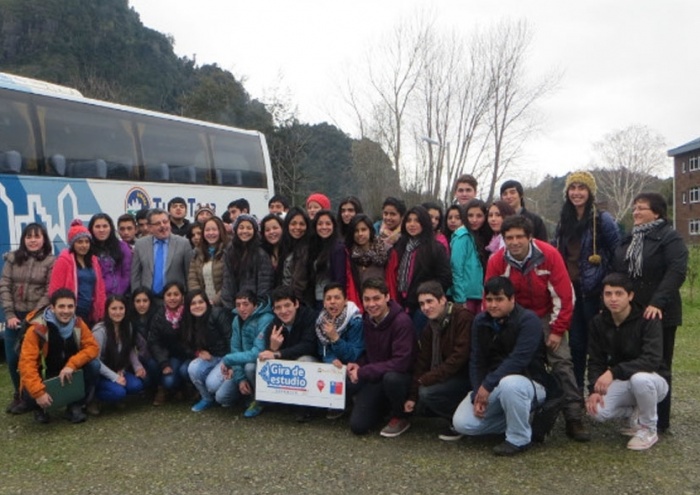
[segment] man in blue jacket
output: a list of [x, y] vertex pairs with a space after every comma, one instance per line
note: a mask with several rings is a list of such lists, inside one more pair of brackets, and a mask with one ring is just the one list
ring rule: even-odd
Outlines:
[[365, 312], [363, 317], [365, 353], [358, 361], [347, 365], [347, 372], [350, 383], [347, 392], [350, 396], [355, 395], [355, 402], [350, 419], [351, 431], [356, 434], [365, 434], [380, 421], [385, 412], [390, 412], [391, 418], [388, 424], [381, 430], [380, 435], [390, 438], [399, 436], [411, 426], [404, 408], [412, 381], [412, 368], [416, 353], [416, 334], [411, 319], [397, 302], [390, 300], [388, 287], [383, 279], [367, 279], [362, 286], [362, 299]]
[[494, 448], [494, 454], [501, 456], [511, 456], [524, 451], [531, 445], [532, 431], [529, 420], [533, 402], [543, 403], [546, 397], [544, 384], [545, 368], [544, 363], [545, 355], [543, 329], [539, 318], [535, 313], [515, 303], [515, 290], [509, 279], [500, 276], [489, 279], [485, 285], [485, 298], [486, 312], [479, 314], [474, 321], [472, 328], [470, 375], [473, 390], [458, 407], [453, 417], [453, 426], [457, 432], [466, 435], [480, 435], [505, 433], [505, 441]]

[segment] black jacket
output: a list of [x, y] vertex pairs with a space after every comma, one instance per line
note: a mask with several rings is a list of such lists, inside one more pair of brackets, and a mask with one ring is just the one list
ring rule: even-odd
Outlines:
[[[647, 234], [644, 240], [642, 272], [642, 276], [633, 279], [635, 296], [634, 300], [644, 307], [650, 305], [660, 308], [663, 314], [662, 323], [664, 327], [678, 326], [682, 324], [682, 308], [680, 294], [680, 288], [685, 280], [688, 263], [688, 251], [682, 238], [668, 223], [664, 223]], [[628, 275], [628, 265], [624, 258], [632, 239], [631, 235], [625, 238], [616, 253], [614, 270]]]
[[523, 206], [519, 214], [527, 218], [532, 222], [533, 226], [533, 238], [546, 242], [548, 242], [548, 234], [547, 229], [541, 217], [534, 213], [529, 211]]
[[207, 327], [207, 331], [205, 339], [205, 346], [201, 350], [205, 350], [214, 356], [218, 357], [222, 357], [230, 352], [230, 341], [231, 337], [233, 316], [232, 311], [224, 308], [214, 307], [208, 319]]
[[[302, 356], [312, 356], [317, 357], [317, 353], [318, 343], [315, 328], [317, 313], [311, 309], [300, 303], [296, 316], [291, 328], [291, 332], [285, 328], [283, 331], [284, 340], [279, 350], [282, 359], [287, 360], [295, 360]], [[266, 349], [270, 349], [270, 338], [273, 327], [278, 327], [284, 324], [276, 316], [272, 323], [265, 331], [265, 343]]]
[[596, 380], [610, 368], [615, 379], [622, 380], [629, 380], [632, 375], [639, 372], [656, 372], [662, 375], [666, 375], [662, 357], [663, 339], [662, 322], [658, 319], [647, 320], [643, 316], [643, 309], [641, 305], [633, 303], [631, 312], [618, 328], [615, 323], [609, 311], [605, 309], [593, 318], [590, 325], [588, 352], [589, 356], [588, 369], [589, 390], [592, 394]]

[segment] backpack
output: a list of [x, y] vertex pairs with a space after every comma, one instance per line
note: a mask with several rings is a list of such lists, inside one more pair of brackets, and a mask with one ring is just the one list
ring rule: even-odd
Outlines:
[[565, 396], [557, 378], [550, 373], [546, 373], [543, 377], [542, 384], [546, 391], [546, 398], [544, 402], [540, 404], [537, 398], [537, 392], [533, 381], [533, 388], [535, 391], [535, 396], [533, 399], [533, 406], [531, 415], [532, 441], [538, 443], [544, 443], [546, 436], [550, 434], [563, 407], [565, 400]]

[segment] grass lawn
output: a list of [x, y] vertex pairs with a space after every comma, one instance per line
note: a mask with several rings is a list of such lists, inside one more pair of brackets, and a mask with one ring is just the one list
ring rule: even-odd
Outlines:
[[[143, 401], [130, 403], [124, 411], [106, 410], [102, 415], [78, 426], [57, 418], [48, 426], [35, 424], [31, 414], [17, 417], [3, 414], [0, 438], [0, 494], [180, 494], [285, 493], [289, 494], [344, 493], [392, 494], [396, 493], [565, 494], [700, 494], [700, 423], [698, 419], [700, 391], [700, 301], [684, 303], [684, 326], [679, 329], [676, 343], [672, 431], [648, 452], [635, 452], [625, 449], [627, 439], [618, 434], [615, 424], [593, 425], [593, 442], [580, 445], [565, 438], [561, 420], [547, 443], [513, 459], [496, 458], [489, 451], [500, 439], [465, 439], [447, 444], [436, 439], [442, 423], [434, 419], [415, 419], [410, 431], [396, 439], [384, 439], [375, 433], [362, 438], [351, 435], [345, 419], [329, 421], [322, 417], [308, 424], [297, 424], [290, 413], [269, 410], [254, 420], [244, 420], [241, 407], [192, 413], [188, 403], [170, 403], [158, 409]], [[0, 364], [0, 395], [3, 407], [11, 394], [5, 363]]]

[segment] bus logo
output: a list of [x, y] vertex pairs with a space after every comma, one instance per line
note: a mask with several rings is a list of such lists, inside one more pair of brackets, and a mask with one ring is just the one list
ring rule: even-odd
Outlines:
[[126, 193], [125, 204], [125, 211], [130, 214], [135, 215], [139, 210], [151, 208], [150, 207], [151, 200], [147, 192], [142, 187], [133, 187]]

